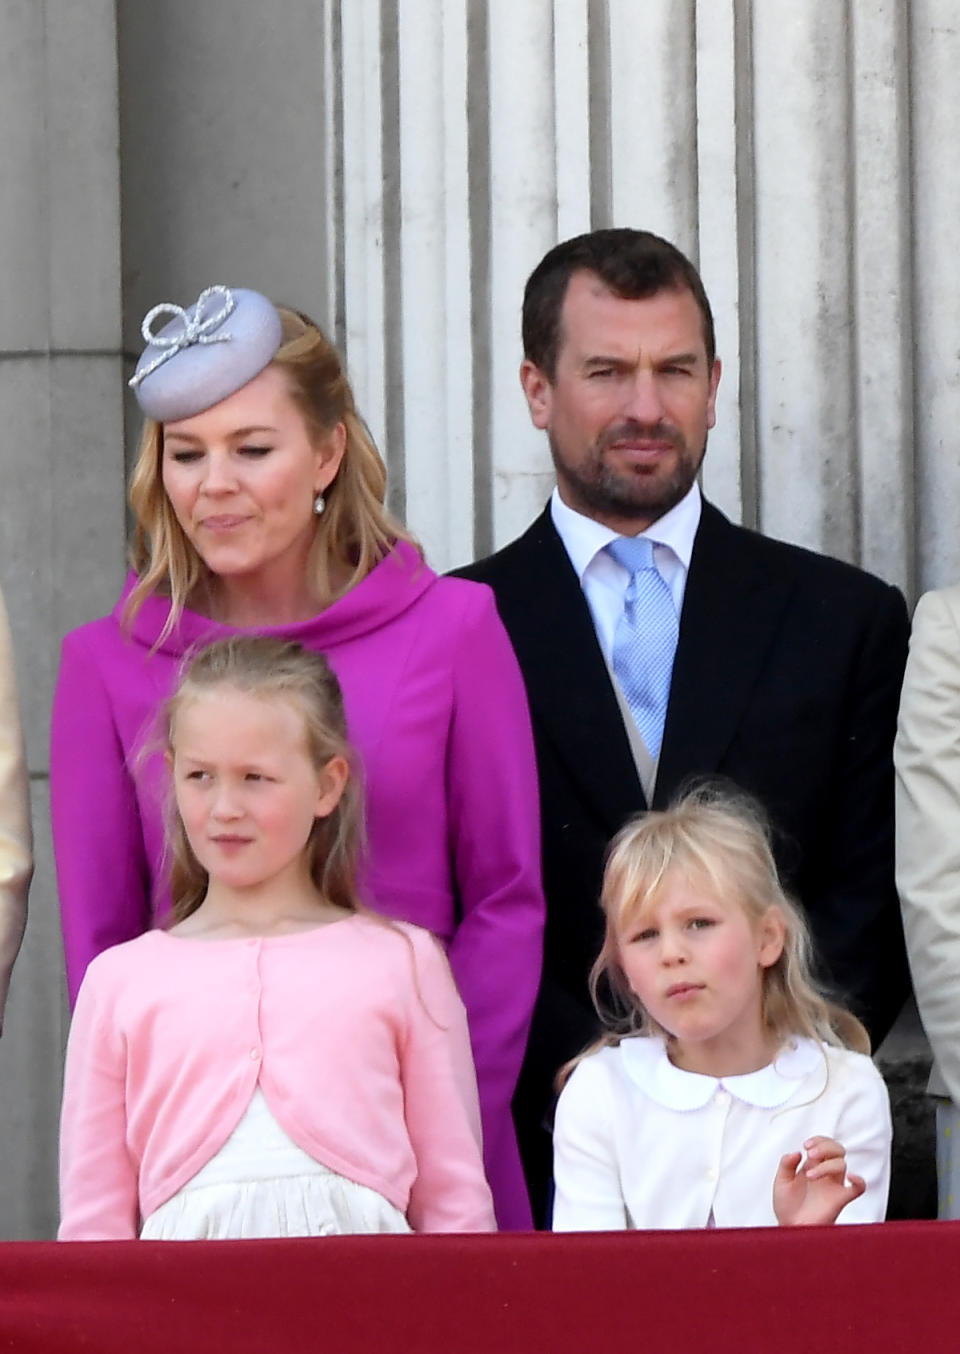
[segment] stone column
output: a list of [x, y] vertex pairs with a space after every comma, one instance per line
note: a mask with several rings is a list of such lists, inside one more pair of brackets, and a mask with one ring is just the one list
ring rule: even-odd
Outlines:
[[0, 1050], [0, 1139], [4, 1151], [0, 1179], [0, 1238], [51, 1237], [57, 1222], [57, 1144], [62, 1052], [66, 1031], [63, 968], [48, 819], [48, 723], [62, 633], [112, 606], [124, 573], [124, 489], [120, 330], [118, 146], [115, 8], [111, 0], [16, 0], [0, 7], [0, 254], [0, 416], [3, 425], [0, 467], [0, 576], [11, 615], [30, 768], [37, 860], [26, 939], [14, 976]]

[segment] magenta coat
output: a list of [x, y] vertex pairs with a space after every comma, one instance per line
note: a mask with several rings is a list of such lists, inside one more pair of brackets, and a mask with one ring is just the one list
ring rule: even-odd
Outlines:
[[[543, 915], [537, 785], [530, 723], [522, 679], [488, 588], [434, 575], [411, 547], [402, 543], [357, 586], [313, 620], [263, 631], [325, 653], [342, 683], [351, 740], [361, 756], [366, 781], [369, 856], [363, 892], [378, 911], [431, 929], [445, 944], [468, 1015], [480, 1091], [486, 1165], [501, 1227], [529, 1227], [531, 1218], [509, 1111], [541, 968]], [[120, 620], [132, 578], [113, 613], [66, 635], [54, 706], [51, 745], [51, 805], [70, 1000], [94, 955], [165, 920], [170, 904], [162, 864], [164, 803], [169, 779], [156, 740], [158, 706], [171, 692], [186, 649], [234, 631], [187, 610], [169, 636], [153, 651], [170, 610], [167, 598], [148, 598], [129, 631]]]

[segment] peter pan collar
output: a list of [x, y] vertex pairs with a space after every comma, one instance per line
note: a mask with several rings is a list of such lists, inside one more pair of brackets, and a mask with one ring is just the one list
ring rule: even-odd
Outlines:
[[722, 1088], [741, 1101], [759, 1108], [777, 1108], [786, 1103], [795, 1093], [800, 1082], [820, 1065], [826, 1078], [826, 1053], [815, 1041], [805, 1038], [794, 1039], [782, 1050], [774, 1062], [754, 1072], [719, 1079], [677, 1068], [668, 1058], [664, 1041], [655, 1037], [637, 1036], [624, 1039], [617, 1048], [630, 1079], [650, 1098], [671, 1110], [686, 1111], [701, 1109]]

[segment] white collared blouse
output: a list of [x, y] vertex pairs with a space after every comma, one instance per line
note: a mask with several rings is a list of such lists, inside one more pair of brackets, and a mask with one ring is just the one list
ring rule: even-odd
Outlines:
[[848, 1171], [866, 1179], [866, 1192], [841, 1212], [841, 1223], [882, 1221], [887, 1205], [892, 1129], [887, 1089], [870, 1057], [798, 1038], [785, 1048], [774, 1063], [754, 1073], [718, 1079], [681, 1070], [670, 1062], [662, 1039], [637, 1035], [589, 1056], [576, 1069], [559, 1097], [554, 1132], [555, 1178], [554, 1231], [574, 1231], [706, 1227], [711, 1218], [720, 1227], [777, 1225], [772, 1199], [773, 1181], [782, 1155], [801, 1149], [805, 1140], [816, 1135], [831, 1136], [846, 1147]]

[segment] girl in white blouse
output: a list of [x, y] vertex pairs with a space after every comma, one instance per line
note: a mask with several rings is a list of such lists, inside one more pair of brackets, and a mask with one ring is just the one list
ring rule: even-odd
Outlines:
[[701, 791], [687, 796], [667, 811], [647, 814], [629, 823], [612, 845], [602, 888], [607, 937], [592, 974], [593, 995], [606, 1029], [600, 1040], [567, 1069], [555, 1121], [555, 1230], [821, 1224], [883, 1220], [889, 1181], [891, 1126], [887, 1089], [870, 1058], [866, 1031], [849, 1013], [825, 1000], [811, 983], [807, 926], [780, 886], [762, 816], [752, 802]]

